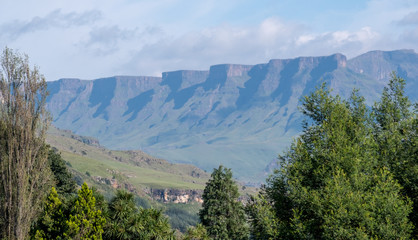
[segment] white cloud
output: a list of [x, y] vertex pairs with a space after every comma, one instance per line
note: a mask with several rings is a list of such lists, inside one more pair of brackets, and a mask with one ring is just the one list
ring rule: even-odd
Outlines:
[[356, 31], [339, 31], [316, 34], [309, 33], [306, 27], [302, 25], [289, 23], [275, 18], [268, 18], [255, 27], [233, 27], [229, 25], [225, 25], [183, 35], [173, 39], [169, 38], [143, 47], [126, 65], [131, 71], [140, 72], [158, 72], [179, 69], [208, 69], [210, 64], [228, 63], [255, 64], [265, 62], [274, 58], [289, 58], [297, 56], [316, 55], [326, 55], [338, 52], [354, 54], [359, 54], [368, 50], [373, 43], [378, 42], [380, 36], [369, 27], [364, 27]]
[[[88, 79], [113, 75], [158, 75], [163, 71], [182, 69], [208, 69], [210, 65], [224, 63], [258, 64], [276, 58], [291, 58], [299, 56], [310, 56], [327, 55], [339, 52], [352, 57], [370, 50], [388, 50], [404, 48], [418, 49], [418, 5], [416, 0], [393, 1], [389, 0], [370, 0], [360, 11], [344, 13], [342, 18], [335, 12], [328, 14], [316, 9], [318, 18], [289, 19], [266, 8], [285, 7], [293, 1], [277, 5], [272, 1], [266, 1], [263, 9], [247, 9], [245, 4], [255, 8], [264, 3], [256, 4], [252, 1], [205, 1], [161, 0], [121, 1], [101, 0], [64, 2], [51, 0], [41, 0], [34, 2], [19, 0], [5, 0], [4, 8], [0, 9], [0, 47], [7, 45], [27, 53], [33, 62], [39, 65], [50, 81], [62, 77], [77, 77]], [[29, 7], [20, 10], [22, 3]], [[304, 6], [293, 6], [294, 10]]]
[[92, 23], [98, 20], [101, 16], [101, 12], [93, 10], [80, 13], [73, 12], [67, 13], [63, 13], [59, 8], [42, 17], [37, 16], [32, 18], [30, 21], [26, 21], [16, 20], [4, 23], [0, 25], [0, 37], [9, 40], [15, 40], [20, 37], [20, 36], [38, 31], [45, 31], [52, 28], [67, 28], [73, 26], [81, 26]]

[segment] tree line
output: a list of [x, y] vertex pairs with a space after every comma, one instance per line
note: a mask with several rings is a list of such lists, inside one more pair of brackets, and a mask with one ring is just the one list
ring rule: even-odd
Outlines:
[[[239, 201], [238, 187], [232, 177], [232, 170], [221, 166], [214, 170], [204, 190], [202, 207], [199, 213], [200, 224], [187, 230], [181, 239], [240, 239], [418, 239], [418, 122], [417, 117], [418, 103], [412, 104], [404, 94], [405, 80], [393, 73], [388, 85], [383, 91], [381, 98], [371, 107], [366, 106], [364, 98], [355, 89], [347, 100], [336, 95], [324, 84], [302, 99], [300, 110], [305, 117], [302, 132], [279, 158], [280, 167], [268, 178], [257, 195], [248, 197], [247, 202]], [[145, 209], [137, 206], [131, 193], [119, 191], [108, 203], [98, 191], [84, 183], [78, 191], [72, 176], [60, 155], [45, 144], [45, 135], [50, 118], [44, 107], [47, 95], [45, 79], [36, 67], [30, 68], [28, 57], [6, 48], [1, 57], [0, 110], [0, 239], [179, 239], [162, 211], [153, 208]]]

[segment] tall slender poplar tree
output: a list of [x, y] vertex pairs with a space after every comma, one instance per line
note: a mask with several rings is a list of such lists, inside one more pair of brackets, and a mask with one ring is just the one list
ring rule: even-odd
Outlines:
[[44, 198], [48, 192], [51, 176], [47, 160], [48, 149], [45, 143], [45, 135], [50, 118], [45, 109], [45, 103], [47, 95], [47, 86], [44, 78], [39, 72], [38, 67], [30, 68], [28, 57], [6, 48], [0, 58], [0, 179], [0, 238], [12, 240], [17, 239], [26, 239], [31, 224], [39, 212]]

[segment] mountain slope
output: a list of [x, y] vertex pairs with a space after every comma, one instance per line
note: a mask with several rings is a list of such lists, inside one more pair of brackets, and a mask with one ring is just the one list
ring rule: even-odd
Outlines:
[[47, 142], [52, 147], [58, 149], [64, 159], [71, 164], [71, 168], [80, 173], [86, 173], [97, 182], [107, 183], [116, 187], [128, 188], [140, 194], [146, 193], [151, 194], [150, 189], [159, 190], [169, 189], [188, 190], [203, 190], [206, 182], [209, 178], [209, 174], [194, 166], [182, 164], [173, 164], [161, 159], [156, 158], [140, 151], [120, 151], [110, 150], [100, 146], [96, 139], [89, 137], [85, 137], [74, 134], [70, 131], [66, 130], [60, 130], [50, 126], [47, 136]]
[[301, 116], [297, 110], [300, 97], [309, 93], [322, 81], [327, 81], [336, 92], [348, 97], [353, 87], [359, 88], [370, 104], [379, 95], [393, 69], [408, 79], [408, 93], [415, 100], [418, 75], [418, 58], [416, 53], [403, 50], [390, 52], [371, 52], [349, 60], [342, 54], [320, 57], [301, 57], [293, 59], [271, 60], [267, 63], [255, 65], [224, 64], [211, 66], [209, 71], [189, 71], [183, 70], [163, 73], [161, 78], [155, 77], [136, 77], [120, 76], [87, 81], [76, 79], [64, 79], [47, 83], [51, 93], [47, 105], [54, 117], [54, 124], [61, 128], [70, 129], [79, 134], [97, 137], [104, 146], [114, 149], [140, 149], [155, 156], [179, 163], [192, 163], [203, 169], [210, 170], [220, 164], [230, 167], [241, 180], [258, 181], [265, 179], [263, 173], [266, 168], [300, 131]]

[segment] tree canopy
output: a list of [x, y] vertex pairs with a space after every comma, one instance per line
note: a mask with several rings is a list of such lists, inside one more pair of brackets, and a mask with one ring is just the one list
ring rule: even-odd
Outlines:
[[43, 211], [36, 223], [33, 227], [31, 233], [31, 239], [38, 239], [102, 239], [103, 227], [106, 221], [100, 210], [98, 210], [95, 204], [95, 198], [91, 189], [90, 190], [85, 182], [75, 198], [66, 205], [62, 202], [59, 195], [53, 186], [48, 197], [45, 201]]
[[[403, 94], [404, 80], [393, 74], [388, 88], [385, 88], [382, 98], [372, 110], [365, 105], [364, 98], [354, 91], [349, 99], [344, 100], [339, 96], [334, 96], [324, 83], [316, 91], [305, 97], [302, 101], [301, 111], [306, 117], [301, 135], [293, 142], [288, 151], [279, 157], [281, 166], [267, 181], [266, 187], [260, 194], [266, 206], [251, 216], [253, 233], [256, 239], [265, 239], [257, 235], [262, 231], [267, 233], [275, 239], [279, 238], [308, 239], [409, 239], [414, 228], [413, 223], [417, 213], [412, 211], [412, 207], [416, 208], [416, 178], [417, 174], [416, 129], [416, 112], [411, 112], [409, 101]], [[274, 221], [262, 222], [259, 217], [262, 213], [266, 216], [274, 215]], [[280, 232], [267, 231], [276, 225]], [[253, 205], [252, 211], [262, 206]]]

